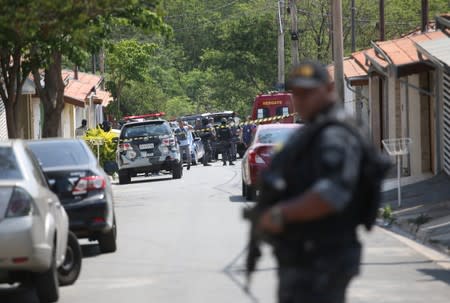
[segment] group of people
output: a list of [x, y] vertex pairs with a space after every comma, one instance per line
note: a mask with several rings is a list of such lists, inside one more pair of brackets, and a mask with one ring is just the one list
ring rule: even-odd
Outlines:
[[237, 149], [237, 145], [240, 139], [240, 131], [239, 127], [235, 125], [234, 119], [230, 117], [228, 120], [226, 118], [222, 118], [220, 126], [215, 126], [213, 118], [208, 119], [208, 123], [204, 126], [201, 119], [197, 119], [194, 128], [198, 133], [201, 139], [205, 149], [205, 154], [203, 158], [203, 165], [208, 166], [210, 162], [215, 161], [216, 153], [219, 152], [222, 154], [222, 161], [224, 166], [226, 166], [228, 161], [228, 165], [234, 165], [234, 161], [236, 160]]
[[191, 148], [193, 140], [192, 131], [195, 131], [200, 137], [204, 147], [205, 153], [202, 160], [203, 166], [210, 166], [211, 161], [215, 163], [217, 154], [221, 153], [223, 165], [234, 165], [238, 151], [237, 146], [241, 141], [247, 147], [250, 145], [253, 132], [256, 126], [252, 124], [245, 125], [243, 128], [236, 124], [234, 118], [222, 118], [220, 125], [215, 125], [213, 118], [209, 118], [206, 124], [199, 118], [195, 121], [195, 127], [191, 126], [181, 119], [177, 120], [179, 128], [177, 135], [181, 153], [186, 154], [187, 168], [189, 171], [192, 160], [191, 153]]

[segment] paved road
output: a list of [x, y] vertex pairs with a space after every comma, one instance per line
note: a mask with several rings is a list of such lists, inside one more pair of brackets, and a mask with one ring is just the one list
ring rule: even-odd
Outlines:
[[[83, 244], [83, 250], [85, 255], [81, 277], [74, 286], [63, 288], [60, 302], [67, 303], [90, 302], [100, 303], [181, 302], [214, 302], [218, 303], [241, 302], [274, 302], [275, 292], [275, 279], [274, 264], [268, 250], [260, 266], [260, 270], [255, 276], [252, 288], [255, 298], [248, 297], [242, 290], [243, 278], [241, 272], [243, 261], [242, 252], [246, 242], [247, 226], [240, 218], [244, 202], [240, 195], [240, 167], [222, 167], [218, 165], [211, 167], [193, 167], [181, 180], [143, 179], [129, 185], [115, 187], [117, 210], [119, 250], [115, 254], [99, 255], [96, 244]], [[450, 272], [441, 268], [384, 231], [378, 229], [370, 235], [362, 234], [366, 247], [361, 277], [352, 284], [349, 303], [364, 302], [413, 302], [447, 303], [450, 297]], [[32, 290], [0, 291], [0, 302], [37, 302]]]

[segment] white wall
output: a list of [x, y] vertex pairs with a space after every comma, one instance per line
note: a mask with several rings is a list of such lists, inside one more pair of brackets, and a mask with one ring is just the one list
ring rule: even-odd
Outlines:
[[33, 98], [32, 101], [32, 121], [33, 135], [33, 139], [41, 139], [42, 137], [41, 123], [42, 119], [41, 107], [41, 103], [39, 98]]
[[73, 136], [71, 132], [71, 105], [70, 105], [66, 103], [63, 110], [61, 114], [61, 131], [60, 136], [64, 138], [72, 138]]

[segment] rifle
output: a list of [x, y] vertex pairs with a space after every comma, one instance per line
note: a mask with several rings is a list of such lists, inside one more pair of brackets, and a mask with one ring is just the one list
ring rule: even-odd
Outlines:
[[246, 280], [247, 278], [246, 292], [249, 292], [251, 277], [256, 268], [257, 263], [262, 254], [260, 247], [261, 243], [265, 242], [275, 247], [277, 241], [276, 237], [262, 232], [258, 227], [260, 216], [268, 209], [280, 201], [286, 188], [286, 184], [283, 178], [279, 175], [272, 172], [267, 171], [262, 174], [258, 186], [260, 193], [257, 204], [252, 208], [247, 208], [243, 210], [243, 218], [250, 221], [251, 226], [250, 227], [248, 249], [246, 261]]

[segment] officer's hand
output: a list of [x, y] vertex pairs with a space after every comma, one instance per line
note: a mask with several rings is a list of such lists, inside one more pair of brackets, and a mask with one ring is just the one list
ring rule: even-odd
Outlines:
[[259, 221], [258, 225], [260, 230], [267, 233], [274, 234], [278, 234], [283, 232], [283, 226], [276, 223], [273, 219], [273, 215], [271, 214], [271, 210], [267, 210], [269, 211], [264, 212]]

